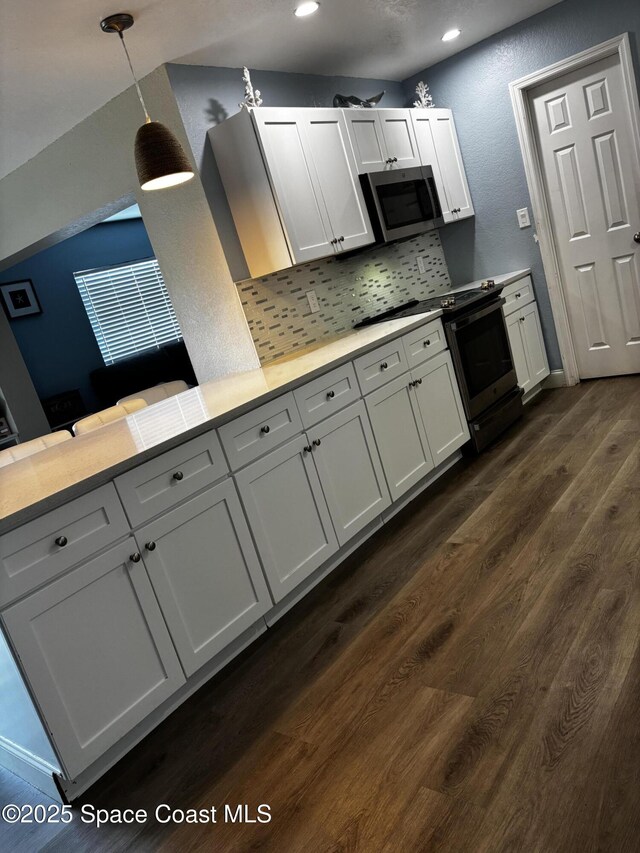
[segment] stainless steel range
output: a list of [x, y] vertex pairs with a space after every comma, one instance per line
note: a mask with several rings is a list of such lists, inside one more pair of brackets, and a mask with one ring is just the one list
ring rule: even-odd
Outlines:
[[470, 429], [472, 446], [478, 453], [522, 415], [522, 392], [518, 385], [502, 310], [501, 287], [488, 280], [481, 287], [420, 301], [414, 300], [356, 323], [354, 328], [441, 309], [443, 313], [443, 323]]

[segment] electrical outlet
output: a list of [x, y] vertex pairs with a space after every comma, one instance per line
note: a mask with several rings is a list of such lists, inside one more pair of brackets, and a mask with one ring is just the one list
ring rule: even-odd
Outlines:
[[417, 264], [419, 273], [424, 275], [426, 271], [425, 260], [423, 256], [418, 256], [417, 260]]
[[305, 293], [311, 313], [316, 313], [320, 311], [320, 308], [317, 296], [314, 290], [310, 290]]
[[525, 207], [516, 211], [517, 215], [518, 224], [521, 229], [528, 227], [531, 225], [528, 208]]

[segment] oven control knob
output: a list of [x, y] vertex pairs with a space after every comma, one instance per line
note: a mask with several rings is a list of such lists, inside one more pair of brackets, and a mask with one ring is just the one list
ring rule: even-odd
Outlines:
[[441, 303], [441, 307], [443, 308], [447, 308], [455, 306], [456, 302], [455, 297], [451, 296], [453, 297], [448, 297], [443, 299]]

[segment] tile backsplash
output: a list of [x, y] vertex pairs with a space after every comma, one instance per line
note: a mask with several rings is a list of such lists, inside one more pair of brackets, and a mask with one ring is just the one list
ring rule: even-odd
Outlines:
[[[402, 241], [380, 247], [344, 260], [326, 259], [237, 284], [239, 294], [260, 361], [264, 363], [341, 334], [351, 329], [356, 320], [415, 298], [427, 298], [447, 290], [451, 284], [438, 232], [434, 231]], [[306, 295], [307, 290], [315, 290], [321, 310], [311, 313]], [[417, 258], [424, 257], [425, 274], [418, 272]]]

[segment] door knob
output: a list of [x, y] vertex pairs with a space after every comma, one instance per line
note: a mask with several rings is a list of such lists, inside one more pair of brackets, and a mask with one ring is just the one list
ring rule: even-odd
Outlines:
[[634, 238], [633, 238], [636, 243], [640, 243], [640, 232], [638, 232], [634, 234]]

